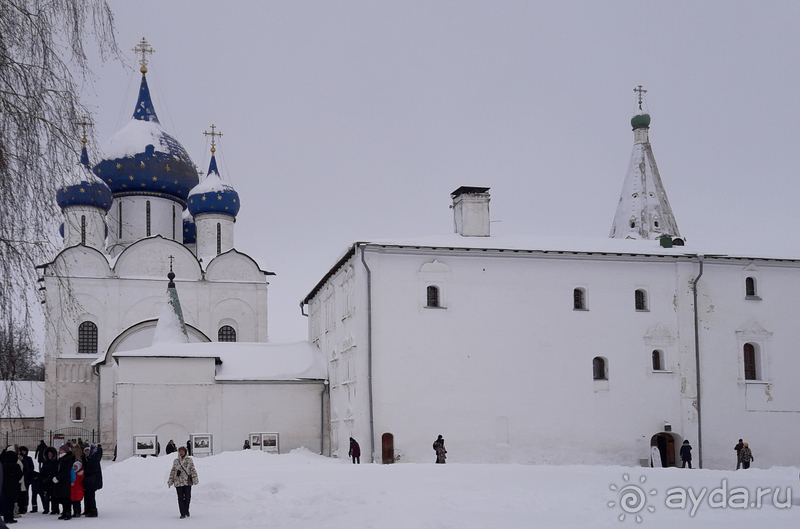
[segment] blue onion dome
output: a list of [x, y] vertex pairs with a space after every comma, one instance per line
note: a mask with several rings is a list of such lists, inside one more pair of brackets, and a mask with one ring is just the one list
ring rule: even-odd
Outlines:
[[196, 244], [196, 225], [192, 217], [189, 213], [188, 210], [184, 210], [183, 223], [183, 244]]
[[84, 137], [80, 163], [73, 174], [69, 177], [70, 185], [63, 186], [57, 193], [57, 204], [62, 210], [67, 207], [78, 206], [93, 207], [101, 209], [106, 212], [111, 208], [112, 200], [112, 192], [108, 186], [93, 175], [90, 168], [86, 146], [86, 141]]
[[181, 144], [161, 126], [154, 109], [146, 79], [146, 68], [143, 67], [139, 96], [131, 121], [115, 134], [104, 147], [105, 156], [94, 168], [94, 173], [108, 185], [115, 196], [140, 195], [159, 196], [173, 200], [184, 206], [190, 190], [198, 184], [199, 178], [194, 165], [187, 152]]
[[215, 213], [228, 215], [235, 218], [239, 211], [240, 207], [239, 195], [230, 184], [224, 183], [218, 171], [213, 148], [207, 177], [190, 192], [188, 202], [188, 209], [193, 216], [206, 213]]

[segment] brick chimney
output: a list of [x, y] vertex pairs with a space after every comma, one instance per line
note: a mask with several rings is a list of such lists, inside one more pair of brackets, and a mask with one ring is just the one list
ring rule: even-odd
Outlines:
[[490, 237], [490, 219], [489, 208], [490, 196], [488, 187], [476, 187], [462, 186], [450, 194], [453, 200], [454, 220], [455, 232], [466, 237]]

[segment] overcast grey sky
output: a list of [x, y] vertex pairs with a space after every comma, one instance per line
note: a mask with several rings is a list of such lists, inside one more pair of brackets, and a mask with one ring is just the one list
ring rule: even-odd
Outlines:
[[311, 2], [111, 0], [120, 45], [129, 58], [127, 69], [115, 62], [96, 66], [95, 96], [86, 99], [96, 109], [97, 131], [101, 145], [131, 117], [140, 75], [131, 49], [144, 36], [156, 50], [150, 61], [148, 79], [159, 119], [205, 171], [210, 156], [204, 132], [213, 122], [224, 135], [218, 153], [221, 171], [241, 195], [242, 208], [236, 224], [236, 247], [278, 275], [270, 279], [270, 335], [272, 342], [306, 339], [306, 322], [297, 305], [354, 240], [449, 233], [453, 229], [449, 193], [461, 185], [491, 186], [492, 233], [608, 237], [634, 138], [628, 122], [636, 107], [633, 86], [645, 85], [651, 121], [650, 140], [681, 233], [696, 247], [742, 242], [762, 252], [800, 257], [798, 225], [800, 110], [797, 93], [800, 76], [800, 2], [493, 1]]

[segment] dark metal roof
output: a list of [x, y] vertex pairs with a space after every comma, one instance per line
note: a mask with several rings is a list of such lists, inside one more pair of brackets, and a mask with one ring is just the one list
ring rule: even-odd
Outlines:
[[462, 186], [457, 189], [451, 193], [451, 198], [455, 198], [463, 194], [467, 194], [486, 193], [491, 188], [487, 187], [480, 187]]

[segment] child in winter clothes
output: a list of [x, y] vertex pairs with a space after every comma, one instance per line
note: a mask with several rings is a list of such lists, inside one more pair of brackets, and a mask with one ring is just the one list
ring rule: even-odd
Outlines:
[[75, 481], [71, 483], [70, 495], [73, 511], [73, 517], [81, 517], [81, 502], [84, 497], [84, 489], [83, 485], [84, 473], [81, 462], [74, 462], [73, 469], [75, 473]]

